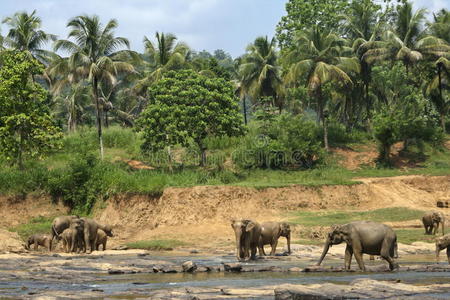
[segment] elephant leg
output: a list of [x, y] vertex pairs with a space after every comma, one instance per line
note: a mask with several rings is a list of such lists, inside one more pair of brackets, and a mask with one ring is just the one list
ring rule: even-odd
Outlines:
[[85, 248], [84, 249], [83, 253], [91, 253], [92, 251], [92, 247], [89, 252], [88, 247], [91, 245], [90, 240], [90, 235], [87, 229], [84, 233]]
[[271, 244], [271, 251], [270, 255], [273, 256], [275, 255], [277, 245], [278, 241], [278, 239], [274, 239]]
[[353, 250], [351, 246], [347, 245], [345, 250], [345, 254], [344, 265], [346, 270], [350, 270], [351, 263], [353, 252]]
[[106, 249], [106, 245], [107, 241], [105, 240], [103, 243], [103, 251], [107, 250]]
[[366, 270], [363, 260], [363, 256], [361, 250], [355, 251], [355, 249], [353, 249], [353, 253], [360, 269], [363, 271], [367, 271]]
[[264, 246], [261, 242], [258, 247], [259, 252], [259, 256], [266, 256], [265, 252], [264, 251]]
[[448, 249], [446, 251], [449, 264], [450, 264], [450, 246], [446, 248]]
[[252, 245], [251, 246], [251, 255], [250, 259], [253, 260], [257, 259], [256, 258], [257, 246], [256, 244]]
[[36, 239], [34, 242], [34, 250], [37, 251], [38, 249], [38, 242]]
[[396, 242], [394, 240], [389, 238], [385, 238], [382, 245], [380, 253], [380, 256], [384, 259], [389, 263], [389, 267], [391, 271], [398, 267], [398, 266], [390, 255], [390, 249], [393, 249], [391, 248], [395, 246], [392, 244]]
[[437, 231], [438, 225], [439, 224], [433, 224], [432, 229], [432, 234], [435, 235]]

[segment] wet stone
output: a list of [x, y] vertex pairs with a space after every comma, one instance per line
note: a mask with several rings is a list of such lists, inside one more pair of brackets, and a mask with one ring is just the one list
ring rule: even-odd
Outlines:
[[211, 272], [212, 270], [212, 268], [208, 266], [201, 266], [197, 268], [196, 271], [197, 272]]
[[187, 261], [182, 264], [182, 268], [183, 272], [187, 272], [190, 273], [194, 272], [197, 268], [197, 265], [192, 261]]
[[223, 266], [225, 271], [228, 272], [241, 272], [242, 268], [242, 265], [239, 263], [224, 263]]
[[109, 269], [108, 272], [108, 274], [113, 275], [124, 274], [126, 273], [122, 270], [114, 269]]
[[162, 268], [162, 272], [165, 273], [178, 273], [182, 272], [182, 268], [177, 266], [166, 266]]

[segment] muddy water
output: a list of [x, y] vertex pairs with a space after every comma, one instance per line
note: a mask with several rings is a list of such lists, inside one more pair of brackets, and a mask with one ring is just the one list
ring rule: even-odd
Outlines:
[[[416, 285], [450, 284], [450, 272], [427, 272], [409, 271], [387, 272], [323, 272], [319, 273], [287, 272], [252, 272], [230, 273], [226, 272], [182, 273], [153, 273], [152, 266], [163, 265], [180, 266], [184, 261], [192, 260], [199, 266], [219, 266], [223, 263], [236, 262], [232, 255], [216, 256], [190, 255], [164, 255], [152, 253], [125, 254], [84, 256], [16, 255], [0, 259], [0, 297], [23, 298], [32, 298], [42, 296], [50, 296], [75, 298], [98, 297], [131, 298], [150, 295], [154, 291], [186, 287], [201, 288], [254, 288], [286, 284], [334, 283], [339, 284], [347, 284], [358, 278], [368, 278], [376, 280], [398, 281]], [[303, 268], [313, 264], [314, 260], [291, 257], [278, 257], [271, 259], [265, 259], [250, 263], [243, 263], [244, 269], [256, 269], [264, 267], [278, 267], [285, 270], [291, 267]], [[400, 265], [428, 265], [434, 262], [433, 255], [408, 255], [399, 260]], [[342, 259], [331, 259], [325, 261], [325, 266], [342, 266]], [[370, 268], [386, 264], [380, 260], [370, 261], [366, 259], [366, 265]], [[124, 271], [127, 274], [108, 274], [112, 270]], [[273, 296], [260, 297], [256, 299], [273, 299]], [[450, 293], [438, 296], [450, 297]]]

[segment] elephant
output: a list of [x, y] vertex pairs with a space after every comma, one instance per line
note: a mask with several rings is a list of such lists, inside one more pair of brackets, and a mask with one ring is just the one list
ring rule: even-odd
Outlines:
[[98, 236], [98, 229], [100, 229], [104, 231], [107, 236], [112, 237], [114, 236], [111, 226], [107, 225], [103, 225], [98, 223], [94, 220], [89, 218], [81, 218], [84, 222], [84, 240], [86, 247], [83, 252], [86, 252], [87, 248], [89, 247], [88, 253], [90, 253], [96, 249]]
[[99, 251], [99, 246], [102, 245], [103, 247], [103, 251], [105, 251], [106, 250], [107, 236], [105, 232], [103, 230], [99, 229], [98, 229], [97, 233], [97, 237], [96, 250]]
[[77, 223], [81, 223], [83, 221], [76, 215], [73, 215], [69, 216], [60, 216], [55, 218], [52, 223], [51, 231], [51, 235], [52, 241], [56, 238], [58, 238], [61, 233], [66, 229], [70, 227], [71, 224], [75, 222]]
[[393, 258], [397, 256], [397, 236], [391, 227], [380, 223], [369, 221], [357, 221], [342, 225], [335, 225], [329, 233], [324, 246], [323, 252], [317, 264], [320, 265], [327, 253], [330, 246], [346, 242], [347, 246], [345, 252], [345, 269], [349, 270], [350, 268], [353, 253], [361, 271], [366, 270], [362, 257], [363, 254], [375, 255], [379, 255], [389, 263], [390, 270], [398, 269], [398, 265]]
[[83, 251], [86, 247], [85, 246], [83, 235], [84, 231], [84, 223], [74, 222], [70, 224], [69, 228], [66, 228], [59, 236], [62, 240], [65, 253], [72, 252], [78, 251], [77, 252]]
[[47, 248], [50, 252], [51, 251], [52, 243], [52, 239], [50, 235], [44, 234], [33, 234], [28, 238], [27, 243], [25, 248], [28, 250], [29, 250], [31, 245], [33, 244], [34, 246], [34, 250], [37, 251], [38, 250], [38, 246], [42, 246]]
[[[236, 241], [236, 256], [238, 260], [244, 260], [255, 259], [261, 233], [261, 225], [258, 223], [251, 220], [245, 219], [240, 219], [236, 220], [232, 220], [231, 225], [235, 233]], [[249, 251], [251, 251], [251, 255], [249, 255]]]
[[266, 255], [264, 249], [264, 245], [271, 244], [271, 250], [270, 255], [274, 257], [279, 237], [286, 237], [287, 241], [288, 253], [291, 253], [290, 245], [290, 241], [291, 235], [290, 225], [286, 223], [272, 222], [265, 222], [261, 224], [261, 234], [259, 242], [259, 256]]
[[445, 223], [445, 219], [444, 215], [440, 212], [432, 211], [434, 212], [428, 212], [423, 215], [422, 220], [425, 230], [425, 234], [431, 234], [435, 235], [438, 230], [439, 224], [441, 224], [442, 228], [442, 235], [446, 234], [445, 233], [444, 231]]
[[437, 238], [435, 243], [436, 247], [436, 262], [439, 262], [439, 254], [441, 250], [446, 249], [448, 261], [450, 265], [450, 234], [448, 234], [441, 237]]

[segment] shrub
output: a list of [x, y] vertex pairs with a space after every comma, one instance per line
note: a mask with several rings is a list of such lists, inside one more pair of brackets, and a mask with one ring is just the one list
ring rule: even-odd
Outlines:
[[270, 119], [264, 118], [260, 121], [256, 122], [242, 142], [240, 146], [233, 154], [233, 160], [239, 166], [245, 168], [310, 168], [322, 160], [324, 154], [318, 134], [319, 127], [313, 122], [304, 120], [299, 116], [293, 116], [289, 114], [284, 114]]

